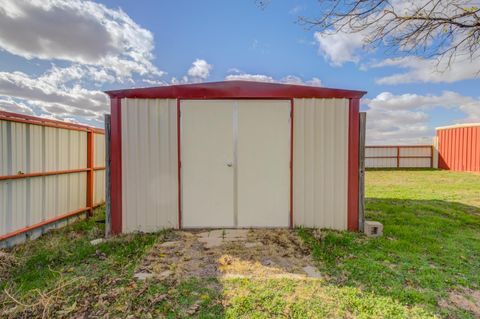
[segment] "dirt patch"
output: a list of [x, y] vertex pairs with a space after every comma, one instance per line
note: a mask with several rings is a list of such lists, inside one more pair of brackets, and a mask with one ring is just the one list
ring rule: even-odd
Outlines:
[[0, 251], [0, 280], [4, 280], [8, 277], [11, 270], [17, 265], [17, 261], [15, 257], [13, 255], [6, 252]]
[[308, 249], [303, 242], [293, 231], [284, 229], [269, 229], [233, 230], [225, 230], [199, 231], [182, 231], [172, 232], [166, 242], [158, 243], [152, 247], [138, 268], [136, 272], [150, 273], [159, 278], [173, 278], [178, 279], [192, 277], [204, 278], [213, 277], [274, 277], [317, 278], [322, 277], [317, 273], [312, 271], [313, 263]]
[[480, 290], [465, 289], [453, 291], [448, 294], [448, 298], [443, 300], [439, 302], [440, 307], [445, 308], [456, 308], [468, 311], [472, 313], [476, 318], [480, 318]]

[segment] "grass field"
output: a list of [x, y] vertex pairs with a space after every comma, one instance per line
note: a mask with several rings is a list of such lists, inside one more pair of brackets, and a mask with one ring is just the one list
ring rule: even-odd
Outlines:
[[3, 253], [0, 262], [0, 318], [35, 317], [91, 317], [109, 315], [113, 317], [150, 318], [162, 317], [173, 318], [197, 317], [202, 318], [406, 318], [476, 318], [480, 305], [480, 175], [428, 170], [382, 171], [367, 171], [367, 218], [380, 221], [385, 225], [384, 237], [376, 239], [368, 239], [360, 234], [322, 230], [298, 229], [298, 233], [310, 249], [323, 278], [319, 280], [226, 278], [217, 278], [139, 282], [133, 279], [134, 270], [152, 244], [168, 238], [169, 232], [120, 236], [95, 246], [90, 245], [91, 240], [102, 236], [104, 224], [97, 222], [104, 218], [100, 210], [93, 219], [78, 222], [66, 228], [54, 231], [41, 238]]

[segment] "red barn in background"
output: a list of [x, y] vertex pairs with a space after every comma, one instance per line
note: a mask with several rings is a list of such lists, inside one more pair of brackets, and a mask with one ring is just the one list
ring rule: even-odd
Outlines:
[[463, 124], [436, 128], [438, 158], [438, 168], [456, 171], [480, 171], [480, 123], [473, 123], [469, 124]]

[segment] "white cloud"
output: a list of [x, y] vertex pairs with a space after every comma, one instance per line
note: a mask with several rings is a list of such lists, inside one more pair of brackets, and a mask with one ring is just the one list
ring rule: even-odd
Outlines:
[[32, 108], [20, 102], [16, 102], [15, 100], [10, 97], [6, 96], [0, 96], [0, 110], [10, 112], [23, 114], [30, 115], [34, 115]]
[[480, 59], [471, 60], [465, 57], [452, 60], [449, 66], [447, 59], [443, 59], [439, 62], [434, 59], [425, 59], [411, 56], [394, 59], [387, 59], [378, 63], [370, 65], [375, 68], [382, 67], [397, 67], [408, 70], [405, 72], [399, 73], [377, 79], [376, 82], [379, 84], [397, 84], [418, 82], [447, 83], [451, 83], [462, 80], [478, 78], [480, 67]]
[[275, 82], [273, 78], [267, 75], [255, 74], [242, 73], [240, 74], [231, 74], [226, 76], [224, 80], [230, 81], [241, 80], [246, 81], [267, 82], [272, 83], [270, 82]]
[[340, 66], [347, 62], [352, 62], [356, 63], [359, 62], [360, 56], [360, 50], [364, 44], [364, 35], [361, 33], [354, 33], [334, 32], [330, 34], [323, 34], [319, 32], [315, 32], [314, 37], [319, 46], [319, 53], [323, 55], [333, 66]]
[[149, 84], [149, 85], [162, 86], [167, 85], [167, 83], [165, 81], [161, 80], [142, 79], [143, 82]]
[[[152, 64], [153, 56], [153, 36], [150, 31], [142, 28], [120, 9], [110, 9], [101, 4], [90, 1], [70, 0], [0, 0], [0, 48], [13, 54], [29, 59], [36, 58], [50, 60], [63, 60], [86, 65], [97, 66], [114, 75], [119, 80], [129, 79], [134, 72], [143, 75], [151, 74], [159, 76], [164, 74]], [[100, 74], [99, 79], [103, 77], [111, 81], [111, 78]]]
[[192, 77], [195, 80], [206, 80], [209, 76], [213, 66], [206, 61], [202, 59], [196, 59], [192, 64], [191, 68], [188, 71], [188, 76]]
[[20, 99], [26, 104], [36, 106], [48, 113], [67, 115], [67, 114], [95, 118], [101, 117], [103, 113], [108, 111], [109, 102], [107, 97], [102, 91], [89, 90], [77, 85], [70, 87], [58, 86], [56, 77], [50, 78], [48, 74], [35, 78], [31, 77], [24, 73], [18, 72], [0, 72], [0, 95], [8, 96]]
[[469, 122], [480, 122], [480, 99], [461, 95], [455, 92], [449, 91], [445, 91], [438, 95], [429, 95], [407, 94], [395, 95], [389, 92], [383, 92], [372, 99], [364, 99], [362, 102], [368, 106], [367, 115], [367, 144], [389, 144], [430, 143], [434, 133], [433, 127], [429, 127], [429, 115], [425, 112], [439, 108], [450, 109], [455, 109], [465, 114], [464, 118], [453, 119], [451, 124]]
[[322, 81], [318, 78], [314, 77], [311, 79], [306, 81], [299, 77], [294, 75], [288, 75], [278, 80], [277, 80], [270, 76], [259, 74], [238, 73], [240, 74], [231, 74], [226, 76], [224, 80], [231, 81], [239, 80], [242, 81], [253, 81], [258, 82], [277, 83], [292, 84], [303, 85], [318, 86], [322, 86]]
[[433, 134], [432, 130], [428, 127], [428, 115], [422, 111], [398, 110], [392, 110], [377, 108], [372, 108], [367, 111], [367, 128], [366, 145], [381, 144], [417, 144], [427, 140], [431, 141]]

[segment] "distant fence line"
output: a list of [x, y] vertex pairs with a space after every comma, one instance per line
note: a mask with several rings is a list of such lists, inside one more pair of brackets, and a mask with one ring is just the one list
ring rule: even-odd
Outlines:
[[81, 125], [0, 111], [0, 247], [7, 246], [22, 242], [31, 237], [38, 237], [46, 230], [66, 224], [68, 220], [91, 211], [105, 202], [105, 139], [103, 130]]
[[365, 167], [368, 168], [434, 168], [434, 147], [431, 145], [382, 145], [380, 146], [365, 146]]

